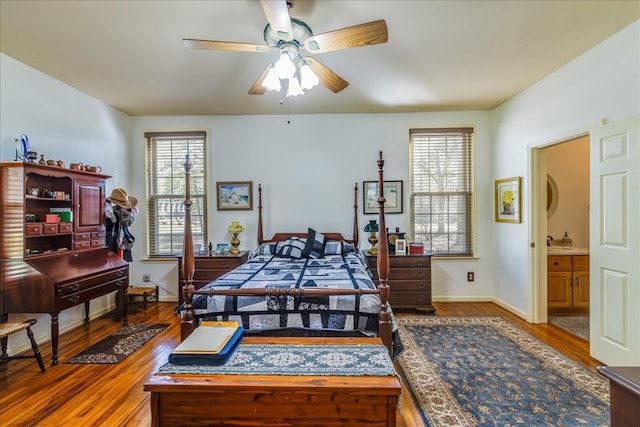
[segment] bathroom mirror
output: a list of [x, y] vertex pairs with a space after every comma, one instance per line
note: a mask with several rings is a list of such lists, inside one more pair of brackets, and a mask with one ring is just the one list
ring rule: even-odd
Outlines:
[[557, 185], [554, 179], [549, 175], [547, 175], [547, 192], [546, 190], [547, 198], [547, 218], [550, 218], [555, 211], [557, 207], [559, 195]]

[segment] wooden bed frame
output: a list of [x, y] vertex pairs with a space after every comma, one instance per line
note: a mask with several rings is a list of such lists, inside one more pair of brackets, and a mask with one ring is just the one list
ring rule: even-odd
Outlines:
[[[377, 200], [379, 207], [379, 238], [377, 256], [377, 266], [379, 281], [377, 290], [365, 289], [311, 289], [293, 288], [281, 289], [277, 288], [257, 289], [194, 290], [193, 281], [195, 266], [191, 225], [190, 174], [192, 165], [188, 160], [184, 165], [186, 178], [185, 217], [185, 227], [182, 263], [181, 267], [185, 284], [182, 289], [184, 304], [181, 326], [181, 340], [186, 339], [198, 325], [198, 321], [195, 317], [192, 303], [194, 294], [213, 295], [260, 296], [292, 296], [296, 297], [307, 296], [353, 295], [378, 294], [380, 298], [380, 310], [378, 316], [378, 334], [392, 356], [392, 324], [388, 308], [390, 289], [388, 284], [389, 266], [389, 257], [384, 209], [385, 201], [383, 192], [384, 186], [384, 162], [381, 150], [377, 161], [378, 169], [379, 195]], [[293, 236], [306, 237], [308, 233], [277, 233], [270, 239], [263, 239], [262, 212], [262, 189], [259, 185], [259, 204], [258, 243], [275, 242], [284, 240], [288, 237]], [[344, 239], [341, 233], [321, 233], [331, 240], [344, 240], [353, 244], [357, 248], [359, 234], [357, 216], [357, 183], [355, 192], [353, 240]]]

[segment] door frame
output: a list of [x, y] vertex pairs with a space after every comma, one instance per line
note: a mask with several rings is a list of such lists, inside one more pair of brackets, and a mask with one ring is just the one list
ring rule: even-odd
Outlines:
[[529, 155], [528, 173], [531, 178], [528, 185], [529, 203], [529, 247], [530, 245], [528, 276], [529, 286], [527, 321], [531, 323], [547, 323], [547, 265], [546, 261], [547, 255], [546, 247], [547, 223], [546, 198], [547, 164], [546, 148], [582, 137], [587, 136], [591, 139], [590, 130], [595, 124], [590, 124], [541, 141], [528, 145]]

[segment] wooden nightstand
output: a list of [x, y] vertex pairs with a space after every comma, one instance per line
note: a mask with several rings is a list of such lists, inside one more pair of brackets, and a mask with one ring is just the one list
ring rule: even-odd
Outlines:
[[[435, 314], [435, 308], [432, 304], [431, 285], [431, 255], [389, 255], [389, 263], [390, 265], [388, 283], [390, 288], [390, 304], [393, 309], [408, 309], [423, 310], [428, 314]], [[378, 284], [377, 261], [376, 257], [364, 252], [369, 267], [373, 274], [374, 283]]]
[[[225, 255], [199, 255], [195, 256], [195, 271], [193, 281], [194, 289], [197, 290], [226, 273], [236, 268], [247, 261], [249, 253], [248, 251], [243, 251], [236, 255], [227, 254]], [[179, 302], [181, 305], [183, 301], [182, 292], [182, 288], [184, 284], [184, 280], [181, 267], [182, 257], [178, 257], [179, 263]]]

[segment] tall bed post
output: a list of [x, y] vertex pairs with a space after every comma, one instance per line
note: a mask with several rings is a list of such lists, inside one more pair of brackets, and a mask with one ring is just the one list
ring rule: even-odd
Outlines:
[[195, 271], [195, 262], [193, 248], [193, 239], [191, 225], [191, 208], [192, 202], [190, 198], [190, 172], [192, 165], [189, 158], [188, 152], [184, 162], [185, 178], [185, 199], [184, 204], [185, 208], [184, 231], [182, 262], [182, 273], [185, 283], [182, 289], [182, 293], [184, 301], [184, 312], [181, 324], [181, 341], [184, 341], [193, 331], [197, 325], [194, 316], [192, 303], [194, 287], [193, 284], [193, 279]]
[[358, 184], [356, 181], [354, 188], [354, 210], [353, 233], [353, 238], [354, 242], [353, 243], [355, 248], [358, 249], [359, 239], [358, 213]]
[[379, 206], [379, 236], [377, 256], [377, 268], [379, 280], [378, 287], [381, 305], [379, 315], [379, 335], [391, 354], [392, 344], [392, 324], [390, 315], [388, 311], [388, 302], [390, 290], [388, 283], [389, 269], [389, 253], [387, 239], [384, 207], [386, 200], [384, 196], [384, 162], [381, 150], [377, 161], [379, 178], [378, 182], [379, 194], [377, 201]]

